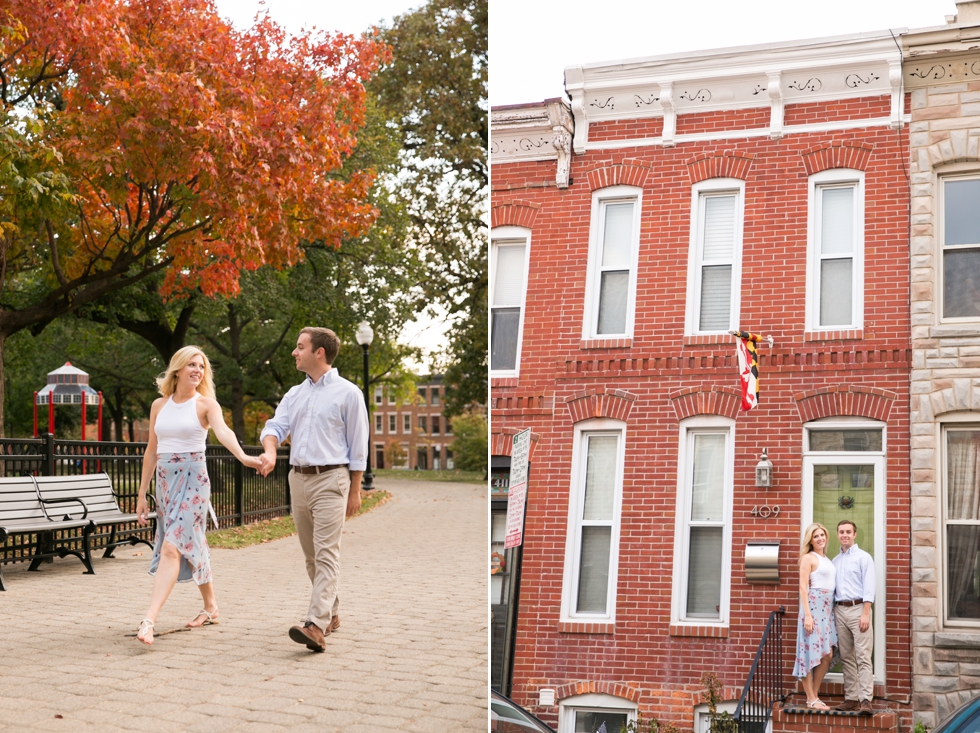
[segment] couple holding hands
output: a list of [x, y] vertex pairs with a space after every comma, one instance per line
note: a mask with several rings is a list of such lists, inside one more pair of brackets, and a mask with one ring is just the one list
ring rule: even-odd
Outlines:
[[267, 477], [276, 464], [278, 445], [290, 438], [290, 475], [291, 509], [313, 589], [305, 622], [289, 629], [290, 638], [314, 651], [325, 651], [325, 637], [339, 626], [339, 599], [340, 543], [344, 520], [360, 509], [360, 486], [368, 451], [368, 416], [360, 390], [331, 367], [341, 346], [338, 337], [329, 328], [302, 328], [292, 355], [306, 379], [288, 391], [260, 435], [264, 450], [261, 456], [247, 456], [225, 421], [215, 395], [211, 365], [203, 350], [191, 345], [175, 352], [165, 373], [156, 380], [161, 396], [151, 406], [149, 439], [144, 457], [137, 507], [139, 525], [148, 524], [147, 490], [155, 472], [157, 524], [155, 546], [149, 570], [154, 579], [150, 604], [137, 633], [138, 641], [152, 645], [155, 621], [176, 582], [195, 581], [202, 596], [203, 610], [185, 626], [194, 627], [218, 623], [219, 613], [213, 585], [206, 531], [208, 513], [218, 525], [211, 503], [205, 453], [208, 429], [246, 466]]
[[829, 537], [826, 527], [818, 523], [810, 524], [805, 531], [800, 554], [800, 609], [797, 633], [797, 647], [793, 676], [799, 678], [806, 694], [808, 707], [814, 710], [831, 710], [818, 696], [820, 685], [827, 671], [840, 660], [843, 667], [845, 702], [835, 710], [859, 712], [864, 715], [872, 715], [873, 680], [872, 663], [873, 633], [871, 617], [876, 585], [874, 563], [871, 556], [856, 545], [857, 527], [851, 520], [843, 520], [836, 527], [841, 550], [833, 562], [825, 555]]

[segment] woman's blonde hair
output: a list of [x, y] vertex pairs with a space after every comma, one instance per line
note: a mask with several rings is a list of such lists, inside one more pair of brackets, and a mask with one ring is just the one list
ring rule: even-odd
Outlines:
[[816, 531], [822, 530], [829, 541], [830, 536], [825, 527], [818, 523], [812, 523], [806, 528], [801, 546], [800, 555], [799, 559], [801, 563], [803, 559], [809, 552], [813, 551], [813, 536]]
[[214, 398], [215, 393], [212, 368], [209, 360], [205, 353], [197, 346], [186, 346], [177, 351], [173, 356], [166, 371], [155, 380], [160, 394], [164, 397], [169, 397], [175, 392], [178, 379], [178, 372], [186, 366], [194, 356], [200, 355], [204, 363], [204, 375], [197, 388], [197, 392], [205, 397]]

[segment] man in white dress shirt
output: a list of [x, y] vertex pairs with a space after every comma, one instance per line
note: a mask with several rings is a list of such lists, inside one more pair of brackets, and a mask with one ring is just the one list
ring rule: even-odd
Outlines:
[[287, 392], [260, 435], [264, 450], [260, 472], [266, 477], [276, 464], [276, 448], [289, 436], [291, 470], [288, 477], [291, 495], [291, 509], [313, 587], [305, 624], [290, 627], [289, 638], [317, 652], [325, 651], [325, 637], [339, 626], [339, 604], [340, 544], [345, 517], [353, 516], [361, 506], [360, 487], [367, 460], [368, 440], [368, 417], [361, 390], [331, 367], [341, 344], [332, 330], [307, 326], [300, 332], [293, 355], [298, 370], [306, 373], [307, 378]]
[[873, 680], [872, 657], [873, 644], [872, 605], [875, 599], [876, 578], [873, 559], [870, 554], [860, 549], [856, 542], [857, 528], [851, 520], [842, 520], [838, 525], [840, 552], [833, 560], [836, 569], [835, 616], [844, 680], [845, 702], [836, 709], [846, 711], [858, 711], [865, 715], [872, 715]]

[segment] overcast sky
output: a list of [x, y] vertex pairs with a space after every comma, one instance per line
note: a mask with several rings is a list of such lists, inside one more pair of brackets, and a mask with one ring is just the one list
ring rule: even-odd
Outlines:
[[955, 0], [819, 0], [811, 3], [798, 0], [571, 0], [548, 2], [542, 0], [490, 0], [490, 101], [492, 106], [538, 102], [563, 95], [564, 67], [582, 64], [751, 44], [756, 44], [902, 28], [918, 28], [945, 24], [945, 15], [956, 14]]

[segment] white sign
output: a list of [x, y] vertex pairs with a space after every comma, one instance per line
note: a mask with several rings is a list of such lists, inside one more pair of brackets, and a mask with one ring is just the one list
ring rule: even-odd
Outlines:
[[511, 456], [510, 481], [505, 542], [505, 549], [522, 545], [522, 540], [526, 498], [529, 450], [531, 441], [531, 429], [526, 429], [513, 436]]

